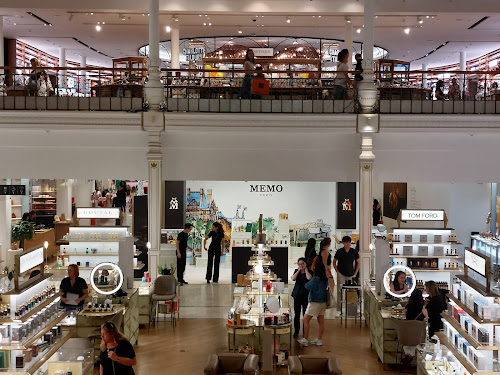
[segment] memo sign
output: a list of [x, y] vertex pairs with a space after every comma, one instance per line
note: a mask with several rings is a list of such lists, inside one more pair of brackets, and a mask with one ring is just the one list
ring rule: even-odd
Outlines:
[[120, 207], [107, 208], [95, 207], [89, 208], [76, 208], [76, 218], [79, 219], [120, 219]]

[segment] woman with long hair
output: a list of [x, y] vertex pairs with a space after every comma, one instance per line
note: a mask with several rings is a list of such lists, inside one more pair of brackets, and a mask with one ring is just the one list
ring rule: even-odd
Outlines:
[[316, 240], [313, 238], [309, 238], [307, 243], [304, 257], [306, 261], [308, 267], [311, 267], [313, 262], [317, 255], [316, 248]]
[[[309, 303], [305, 312], [303, 321], [304, 329], [304, 337], [298, 340], [299, 344], [303, 346], [308, 346], [309, 343], [313, 345], [322, 346], [322, 338], [325, 328], [324, 315], [326, 311], [326, 308], [328, 280], [327, 272], [322, 260], [320, 259], [315, 262], [315, 270], [314, 275], [310, 281], [305, 284], [305, 288], [309, 291], [308, 299]], [[317, 318], [319, 325], [318, 337], [310, 342], [308, 341], [310, 330], [310, 322], [314, 316]]]
[[100, 358], [100, 375], [134, 375], [134, 371], [132, 367], [136, 365], [137, 361], [134, 349], [130, 342], [126, 339], [113, 322], [106, 322], [101, 327], [101, 335], [102, 341], [100, 347], [101, 351]]
[[347, 63], [350, 56], [348, 49], [344, 49], [339, 52], [337, 57], [338, 61], [337, 66], [337, 71], [342, 73], [336, 73], [335, 85], [336, 83], [335, 90], [335, 99], [347, 99], [347, 88], [352, 86], [352, 80], [349, 76], [347, 72], [349, 69]]
[[294, 337], [298, 337], [300, 330], [300, 320], [301, 310], [304, 315], [308, 305], [308, 297], [309, 293], [307, 289], [306, 290], [305, 285], [312, 277], [312, 273], [309, 269], [306, 262], [305, 258], [302, 257], [298, 259], [297, 264], [298, 268], [294, 272], [294, 273], [291, 277], [292, 281], [296, 281], [291, 295], [294, 301]]
[[439, 290], [436, 283], [433, 281], [428, 281], [424, 284], [425, 290], [429, 296], [429, 297], [425, 299], [424, 304], [428, 313], [429, 329], [429, 338], [431, 338], [435, 333], [443, 328], [443, 324], [440, 313], [446, 309], [446, 303], [443, 294]]
[[407, 284], [406, 283], [406, 273], [402, 271], [397, 271], [395, 275], [394, 280], [391, 282], [390, 287], [391, 292], [395, 294], [403, 294], [407, 293], [409, 289]]
[[255, 67], [255, 58], [253, 49], [248, 49], [245, 57], [244, 68], [245, 74], [242, 86], [239, 97], [242, 99], [250, 99], [251, 95], [252, 78], [253, 78]]
[[[208, 253], [208, 257], [206, 277], [208, 285], [212, 279], [214, 283], [218, 283], [219, 275], [220, 257], [223, 253], [225, 245], [224, 231], [222, 226], [219, 222], [214, 222], [212, 226], [212, 231], [205, 237], [203, 245], [206, 252], [207, 250], [206, 246], [206, 242], [210, 237], [212, 240], [209, 246]], [[212, 267], [213, 269], [213, 280], [212, 277]]]
[[[406, 320], [417, 320], [422, 321], [428, 319], [427, 311], [424, 306], [424, 301], [422, 291], [418, 289], [414, 289], [405, 307]], [[414, 355], [415, 357], [416, 346], [403, 346], [403, 347], [406, 356], [402, 359], [402, 363], [408, 365], [412, 362]]]
[[320, 261], [323, 263], [328, 280], [328, 285], [331, 291], [335, 291], [335, 284], [331, 270], [332, 263], [331, 256], [329, 250], [331, 243], [331, 238], [328, 237], [323, 239], [320, 243], [320, 250], [318, 255], [313, 263], [313, 270], [315, 273], [316, 262]]

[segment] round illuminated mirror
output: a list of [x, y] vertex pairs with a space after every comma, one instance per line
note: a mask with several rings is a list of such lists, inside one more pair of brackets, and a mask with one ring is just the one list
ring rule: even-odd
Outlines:
[[414, 273], [409, 267], [401, 265], [396, 265], [389, 268], [386, 272], [384, 276], [383, 281], [384, 287], [387, 293], [394, 297], [399, 298], [409, 297], [414, 290], [416, 286], [416, 278]]
[[118, 265], [108, 262], [97, 264], [92, 270], [90, 277], [91, 284], [94, 290], [98, 293], [106, 295], [110, 295], [115, 293], [120, 290], [123, 284], [124, 280], [123, 274], [121, 270]]
[[280, 304], [278, 299], [274, 296], [269, 296], [266, 301], [266, 305], [268, 309], [271, 313], [278, 313], [280, 309]]

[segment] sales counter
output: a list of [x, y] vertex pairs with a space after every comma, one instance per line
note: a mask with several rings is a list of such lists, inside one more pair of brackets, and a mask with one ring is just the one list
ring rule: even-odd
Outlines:
[[53, 221], [55, 233], [55, 243], [58, 245], [65, 245], [70, 244], [68, 240], [63, 239], [63, 237], [69, 233], [69, 227], [74, 223], [71, 220], [67, 221]]
[[32, 240], [25, 240], [24, 245], [24, 249], [30, 249], [38, 247], [43, 247], [46, 240], [48, 243], [48, 247], [46, 255], [48, 259], [58, 252], [58, 247], [55, 242], [55, 228], [45, 229], [35, 230]]
[[364, 317], [370, 329], [370, 338], [371, 346], [375, 349], [380, 360], [384, 365], [384, 369], [388, 370], [388, 365], [397, 363], [396, 358], [397, 347], [396, 332], [396, 328], [399, 320], [404, 317], [400, 315], [393, 315], [393, 306], [397, 306], [400, 302], [387, 299], [383, 296], [379, 296], [376, 291], [374, 286], [370, 283], [366, 283], [363, 290], [364, 308]]

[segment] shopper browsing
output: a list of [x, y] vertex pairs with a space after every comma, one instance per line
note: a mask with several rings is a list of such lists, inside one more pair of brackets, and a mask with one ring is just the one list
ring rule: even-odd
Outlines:
[[[417, 320], [421, 321], [429, 319], [428, 318], [427, 310], [424, 307], [424, 302], [422, 293], [420, 289], [415, 289], [412, 293], [405, 308], [406, 320]], [[405, 356], [402, 360], [402, 364], [408, 365], [411, 363], [415, 354], [416, 346], [403, 346]]]
[[433, 281], [427, 281], [424, 286], [426, 291], [430, 296], [424, 300], [424, 304], [428, 313], [429, 329], [429, 338], [431, 338], [435, 333], [443, 328], [443, 323], [441, 319], [441, 314], [446, 308], [446, 304], [445, 299], [443, 295], [439, 290], [436, 283]]
[[347, 64], [348, 60], [350, 57], [349, 51], [346, 49], [344, 49], [339, 52], [338, 57], [337, 71], [342, 73], [336, 73], [335, 85], [336, 83], [335, 90], [335, 99], [347, 99], [347, 88], [352, 86], [352, 81], [347, 72], [349, 70]]
[[436, 82], [435, 94], [436, 100], [445, 100], [446, 98], [446, 96], [443, 91], [444, 87], [444, 83], [442, 80], [438, 80], [437, 84]]
[[193, 225], [187, 222], [184, 226], [184, 230], [179, 233], [177, 237], [176, 243], [177, 261], [177, 279], [180, 285], [188, 284], [184, 279], [184, 274], [186, 266], [187, 248], [188, 248], [193, 252], [193, 248], [188, 246], [187, 242], [188, 242], [189, 233], [191, 232]]
[[407, 284], [406, 283], [406, 273], [402, 271], [397, 271], [393, 280], [390, 285], [390, 291], [395, 294], [407, 294], [409, 289]]
[[207, 251], [206, 242], [210, 237], [212, 241], [209, 246], [208, 253], [208, 257], [206, 277], [207, 283], [210, 283], [210, 280], [212, 280], [212, 267], [213, 269], [213, 282], [218, 283], [219, 273], [220, 260], [220, 256], [223, 254], [223, 250], [225, 246], [224, 233], [221, 223], [215, 222], [212, 227], [212, 231], [205, 238], [203, 243], [205, 251]]
[[328, 285], [330, 290], [334, 290], [335, 285], [331, 271], [331, 264], [332, 266], [331, 255], [329, 250], [331, 243], [331, 238], [324, 238], [320, 243], [320, 253], [316, 258], [313, 263], [312, 269], [315, 273], [315, 268], [316, 262], [321, 261], [324, 265], [329, 284]]
[[307, 244], [304, 257], [305, 257], [306, 261], [308, 267], [312, 267], [313, 262], [317, 255], [316, 248], [316, 241], [314, 238], [310, 238], [307, 243]]
[[239, 97], [242, 99], [251, 99], [251, 91], [252, 83], [255, 67], [255, 58], [253, 49], [248, 49], [245, 57], [244, 68], [245, 74], [240, 93]]
[[337, 274], [337, 309], [339, 316], [341, 313], [341, 299], [342, 285], [349, 279], [357, 277], [360, 267], [360, 261], [358, 252], [351, 248], [351, 238], [347, 236], [342, 237], [343, 248], [337, 250], [334, 257], [333, 265]]
[[461, 96], [461, 92], [460, 87], [458, 83], [456, 78], [452, 78], [451, 83], [451, 84], [449, 87], [448, 94], [448, 98], [451, 100], [460, 100]]
[[[325, 327], [324, 315], [326, 310], [328, 279], [325, 266], [320, 258], [315, 261], [315, 273], [311, 280], [305, 284], [305, 288], [309, 291], [308, 299], [309, 303], [305, 312], [303, 321], [304, 327], [304, 337], [297, 341], [303, 346], [308, 346], [309, 343], [313, 345], [322, 346], [322, 338], [324, 333]], [[310, 322], [314, 316], [317, 318], [319, 325], [318, 337], [310, 342], [308, 341], [310, 330]]]
[[134, 371], [132, 367], [136, 365], [137, 361], [134, 349], [130, 342], [126, 339], [113, 322], [106, 322], [101, 327], [101, 336], [102, 340], [100, 348], [101, 349], [100, 360], [100, 375], [135, 375]]
[[297, 263], [298, 267], [294, 272], [295, 273], [291, 276], [291, 280], [296, 282], [295, 283], [291, 296], [292, 296], [294, 300], [294, 337], [297, 338], [300, 331], [300, 322], [301, 310], [304, 315], [307, 308], [308, 302], [309, 291], [305, 288], [305, 284], [312, 279], [312, 272], [308, 268], [304, 257], [299, 258]]

